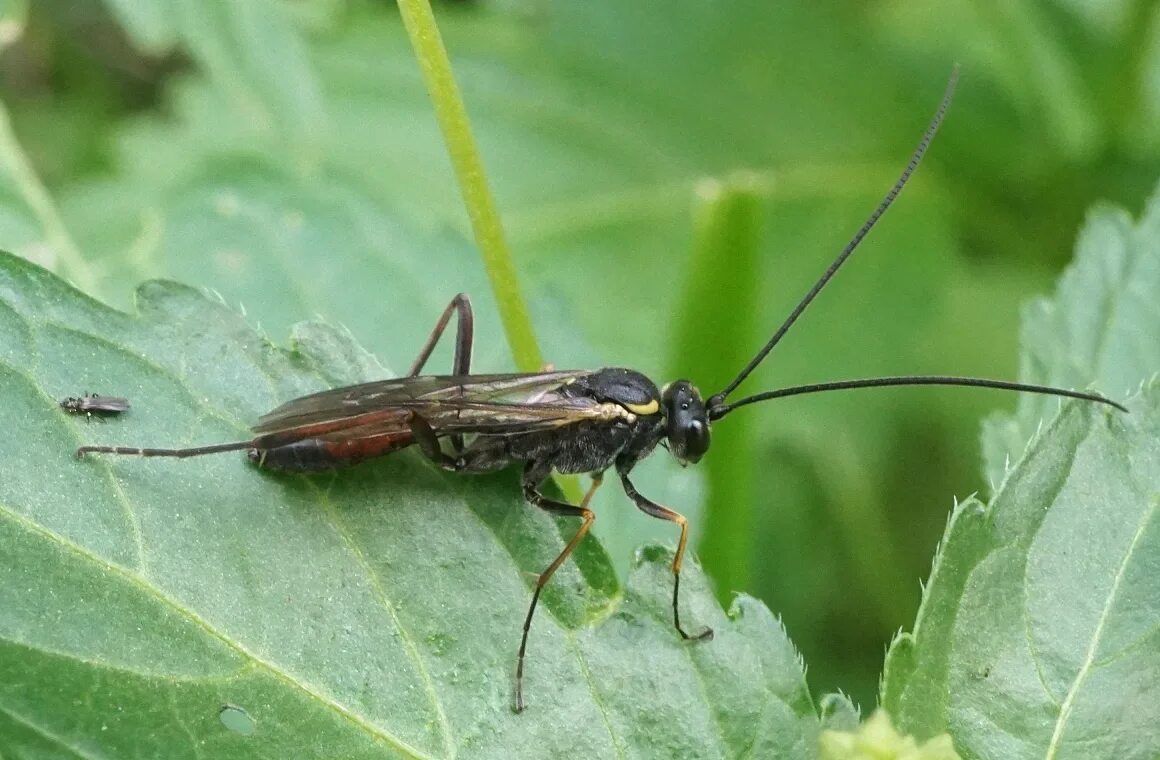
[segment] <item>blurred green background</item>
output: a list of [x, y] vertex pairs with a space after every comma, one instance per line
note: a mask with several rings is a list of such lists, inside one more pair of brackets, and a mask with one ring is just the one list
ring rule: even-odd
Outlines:
[[[1020, 303], [1051, 288], [1089, 204], [1105, 198], [1138, 212], [1160, 169], [1160, 15], [1154, 2], [1062, 0], [871, 2], [483, 0], [436, 4], [546, 356], [559, 368], [626, 365], [663, 380], [687, 375], [710, 394], [727, 381], [808, 288], [893, 182], [932, 114], [954, 62], [963, 66], [958, 98], [921, 171], [862, 249], [743, 390], [878, 374], [947, 373], [1015, 377]], [[442, 307], [460, 289], [473, 293], [478, 319], [476, 369], [501, 372], [512, 368], [437, 127], [393, 3], [332, 0], [105, 0], [39, 0], [0, 8], [0, 89], [13, 132], [1, 135], [0, 245], [49, 267], [100, 299], [129, 309], [136, 282], [161, 275], [211, 288], [282, 344], [292, 323], [317, 316], [345, 325], [394, 372], [404, 370]], [[790, 399], [743, 411], [717, 425], [711, 454], [696, 468], [681, 471], [662, 452], [642, 466], [641, 489], [691, 516], [701, 557], [725, 602], [740, 589], [760, 597], [779, 615], [804, 656], [814, 692], [843, 689], [866, 707], [872, 705], [885, 647], [896, 630], [912, 626], [921, 586], [955, 496], [987, 491], [979, 461], [979, 421], [1015, 400], [1000, 393], [957, 389], [893, 389]], [[644, 540], [675, 541], [674, 530], [640, 515], [611, 483], [601, 494], [595, 532], [623, 564]], [[446, 351], [429, 368], [450, 366]]]

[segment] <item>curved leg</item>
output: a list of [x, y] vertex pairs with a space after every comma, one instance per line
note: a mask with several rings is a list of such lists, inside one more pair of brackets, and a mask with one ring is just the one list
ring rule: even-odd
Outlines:
[[672, 571], [674, 575], [674, 582], [672, 603], [674, 626], [684, 640], [710, 640], [713, 635], [713, 630], [707, 626], [692, 636], [684, 630], [680, 622], [678, 601], [680, 573], [687, 542], [688, 527], [686, 518], [682, 515], [650, 500], [639, 493], [628, 477], [628, 471], [617, 468], [625, 492], [640, 510], [651, 516], [679, 524], [681, 532], [672, 565]]
[[444, 469], [452, 471], [458, 471], [462, 469], [459, 459], [444, 452], [433, 429], [427, 421], [418, 414], [412, 413], [409, 421], [412, 437], [426, 457]]
[[408, 376], [417, 376], [422, 370], [446, 328], [453, 311], [458, 313], [457, 333], [452, 374], [459, 375], [466, 375], [470, 373], [471, 355], [473, 343], [474, 323], [469, 297], [463, 292], [453, 298], [440, 317], [409, 371]]
[[522, 691], [523, 671], [528, 637], [533, 616], [542, 590], [554, 573], [574, 550], [589, 530], [595, 518], [595, 513], [587, 507], [592, 497], [602, 481], [602, 474], [593, 475], [593, 483], [579, 507], [549, 499], [538, 492], [538, 486], [547, 476], [549, 469], [530, 461], [525, 470], [523, 481], [523, 493], [528, 502], [554, 515], [579, 517], [583, 520], [581, 526], [557, 557], [539, 574], [523, 627], [517, 660], [514, 711], [522, 712], [524, 708]]
[[[445, 309], [418, 355], [408, 373], [408, 378], [419, 375], [437, 344], [446, 328], [453, 312], [458, 314], [455, 348], [452, 371], [453, 375], [470, 375], [471, 356], [473, 345], [474, 325], [473, 314], [469, 297], [464, 293], [458, 293]], [[464, 445], [463, 435], [451, 435], [452, 450], [457, 454], [463, 453]]]

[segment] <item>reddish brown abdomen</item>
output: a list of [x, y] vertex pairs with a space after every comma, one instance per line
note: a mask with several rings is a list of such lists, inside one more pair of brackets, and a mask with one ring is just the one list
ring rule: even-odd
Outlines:
[[255, 447], [248, 451], [249, 460], [260, 468], [285, 472], [312, 472], [346, 467], [405, 448], [414, 442], [410, 431], [400, 431], [389, 434], [335, 441], [330, 441], [320, 438], [308, 438], [267, 448]]

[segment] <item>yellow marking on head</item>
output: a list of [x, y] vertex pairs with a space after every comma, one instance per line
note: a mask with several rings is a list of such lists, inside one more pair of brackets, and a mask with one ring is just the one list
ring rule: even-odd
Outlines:
[[656, 399], [652, 399], [646, 404], [624, 404], [624, 407], [634, 414], [642, 416], [647, 416], [655, 414], [659, 411], [659, 403]]

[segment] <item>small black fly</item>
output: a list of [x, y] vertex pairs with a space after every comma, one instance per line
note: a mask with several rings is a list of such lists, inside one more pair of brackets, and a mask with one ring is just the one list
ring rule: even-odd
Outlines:
[[87, 393], [80, 397], [70, 397], [63, 400], [59, 403], [60, 407], [71, 414], [83, 414], [90, 417], [94, 415], [101, 416], [116, 416], [130, 409], [129, 402], [126, 398]]

